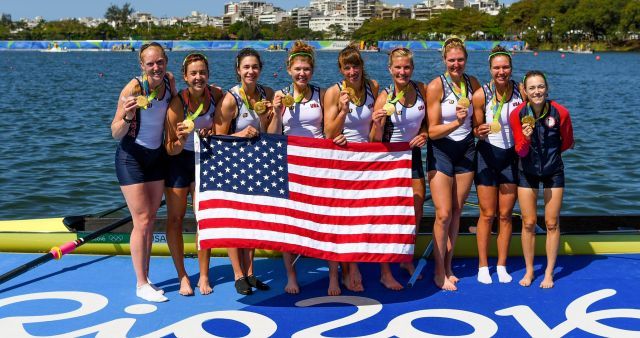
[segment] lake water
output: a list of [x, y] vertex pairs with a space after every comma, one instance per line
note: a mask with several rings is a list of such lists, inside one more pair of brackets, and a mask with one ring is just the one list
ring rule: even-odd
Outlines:
[[[139, 73], [136, 53], [88, 52], [51, 53], [29, 52], [2, 52], [0, 56], [0, 152], [0, 219], [26, 219], [95, 213], [123, 202], [114, 169], [114, 154], [117, 142], [111, 138], [110, 127], [120, 90], [129, 79]], [[640, 206], [640, 158], [636, 153], [640, 148], [638, 125], [640, 98], [634, 89], [640, 76], [640, 53], [602, 53], [597, 61], [595, 55], [580, 55], [545, 52], [536, 56], [532, 53], [514, 55], [514, 79], [521, 79], [526, 70], [539, 69], [546, 72], [550, 83], [550, 96], [568, 108], [572, 118], [576, 147], [564, 154], [567, 180], [562, 214], [637, 214]], [[228, 89], [235, 84], [234, 61], [235, 52], [205, 52], [211, 63], [211, 82]], [[261, 82], [277, 89], [291, 82], [283, 66], [286, 55], [280, 52], [264, 52], [265, 65]], [[337, 52], [318, 52], [313, 83], [325, 87], [338, 80]], [[413, 80], [427, 82], [443, 71], [444, 67], [438, 52], [417, 52]], [[365, 53], [366, 72], [385, 86], [391, 82], [386, 67], [387, 56], [383, 53]], [[485, 83], [489, 79], [487, 52], [471, 52], [467, 72]], [[187, 52], [170, 52], [169, 70], [179, 74], [180, 63]], [[477, 209], [466, 207], [466, 214], [477, 214]], [[424, 212], [434, 213], [429, 202]], [[474, 191], [469, 200], [476, 200]]]

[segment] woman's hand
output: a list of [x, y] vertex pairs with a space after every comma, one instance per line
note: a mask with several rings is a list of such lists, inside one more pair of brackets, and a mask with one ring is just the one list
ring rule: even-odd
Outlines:
[[124, 113], [123, 118], [130, 120], [134, 118], [137, 108], [137, 101], [135, 96], [123, 96], [121, 99], [123, 102]]
[[522, 126], [522, 130], [523, 134], [527, 141], [529, 141], [533, 132], [533, 129], [531, 125], [529, 124], [523, 124]]
[[382, 128], [383, 126], [384, 120], [387, 116], [387, 113], [385, 109], [382, 108], [377, 110], [372, 113], [372, 120], [374, 127], [378, 128]]
[[272, 105], [275, 113], [280, 113], [280, 114], [284, 113], [284, 109], [285, 107], [283, 106], [282, 99], [284, 96], [280, 93], [276, 93], [274, 96]]
[[409, 146], [412, 148], [417, 147], [421, 147], [425, 145], [427, 141], [427, 137], [426, 133], [421, 133], [417, 135], [409, 142]]
[[233, 136], [243, 137], [247, 138], [251, 138], [259, 136], [259, 132], [256, 128], [252, 126], [249, 126], [237, 133], [233, 134]]
[[486, 123], [479, 125], [476, 129], [476, 137], [478, 137], [480, 139], [486, 139], [488, 135], [490, 132], [490, 124]]
[[345, 146], [347, 143], [347, 138], [342, 134], [340, 134], [333, 139], [334, 144], [341, 146]]
[[340, 109], [342, 113], [347, 114], [349, 113], [349, 108], [350, 98], [348, 92], [344, 90], [343, 89], [340, 93], [339, 103]]
[[467, 118], [468, 114], [468, 107], [460, 106], [462, 105], [457, 105], [456, 108], [456, 117], [459, 124], [459, 125], [463, 125], [466, 118]]

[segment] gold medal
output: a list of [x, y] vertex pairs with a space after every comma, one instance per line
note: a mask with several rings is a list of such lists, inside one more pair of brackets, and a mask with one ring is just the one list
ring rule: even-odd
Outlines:
[[360, 103], [359, 97], [356, 94], [356, 93], [355, 89], [346, 85], [346, 81], [343, 81], [342, 91], [346, 92], [348, 94], [350, 101], [357, 105], [361, 104]]
[[282, 102], [285, 107], [289, 107], [289, 108], [293, 106], [295, 102], [294, 97], [288, 94], [282, 98]]
[[191, 133], [194, 129], [194, 123], [193, 121], [189, 119], [185, 119], [183, 122], [184, 129], [187, 133]]
[[460, 107], [461, 106], [465, 108], [469, 108], [470, 104], [470, 100], [466, 97], [463, 97], [459, 99], [457, 103]]
[[149, 105], [149, 101], [146, 96], [142, 95], [140, 95], [136, 97], [136, 102], [138, 107], [143, 109], [147, 109], [148, 105]]
[[387, 112], [387, 116], [392, 116], [396, 111], [396, 109], [395, 104], [388, 102], [383, 106], [383, 109]]
[[535, 121], [534, 117], [530, 115], [527, 115], [523, 117], [521, 121], [523, 126], [527, 124], [531, 126], [531, 128], [535, 128]]
[[259, 115], [261, 115], [265, 113], [267, 108], [266, 103], [263, 99], [262, 101], [255, 102], [253, 109], [254, 107], [254, 111]]
[[501, 130], [501, 126], [499, 122], [497, 121], [493, 121], [490, 125], [490, 132], [493, 133], [499, 133]]

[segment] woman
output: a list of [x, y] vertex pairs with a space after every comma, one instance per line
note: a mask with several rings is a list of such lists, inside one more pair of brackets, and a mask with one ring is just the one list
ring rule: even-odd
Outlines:
[[[258, 136], [260, 132], [281, 133], [282, 118], [280, 114], [274, 114], [271, 103], [274, 93], [271, 88], [257, 84], [263, 65], [260, 56], [254, 49], [246, 48], [240, 51], [236, 57], [236, 77], [240, 84], [233, 87], [226, 94], [219, 108], [217, 106], [214, 118], [214, 124], [215, 134], [252, 138]], [[268, 290], [269, 286], [256, 278], [253, 269], [254, 249], [242, 248], [229, 248], [228, 253], [234, 273], [235, 285], [236, 290], [239, 294], [246, 295], [252, 294], [252, 287], [262, 290]]]
[[473, 92], [481, 86], [476, 79], [464, 73], [468, 54], [462, 40], [456, 37], [445, 40], [442, 50], [443, 59], [446, 67], [446, 72], [430, 82], [427, 89], [428, 132], [429, 138], [427, 153], [428, 179], [436, 214], [433, 228], [434, 242], [434, 258], [435, 262], [434, 281], [439, 288], [452, 291], [457, 289], [456, 285], [458, 278], [454, 275], [451, 267], [453, 252], [459, 229], [459, 223], [463, 205], [468, 195], [473, 180], [474, 170], [473, 161], [475, 150], [472, 128], [472, 118], [473, 112], [469, 102]]
[[[420, 148], [426, 144], [427, 138], [426, 114], [424, 84], [420, 82], [410, 80], [414, 69], [413, 54], [408, 48], [396, 48], [389, 54], [388, 67], [393, 82], [392, 86], [382, 91], [376, 101], [372, 118], [373, 122], [370, 136], [371, 142], [408, 142], [412, 150], [412, 183], [416, 226], [418, 226], [422, 217], [425, 194], [425, 181]], [[393, 290], [400, 290], [404, 287], [392, 276], [389, 263], [381, 263], [381, 283], [386, 287]], [[406, 268], [411, 275], [415, 270], [412, 263]]]
[[523, 84], [527, 102], [521, 103], [510, 116], [510, 125], [513, 131], [516, 151], [520, 158], [518, 192], [518, 198], [522, 216], [522, 245], [526, 268], [525, 276], [518, 282], [523, 286], [530, 286], [534, 278], [534, 269], [533, 265], [535, 246], [535, 230], [537, 218], [537, 197], [540, 184], [542, 182], [545, 211], [547, 265], [544, 278], [539, 287], [551, 289], [554, 285], [553, 274], [560, 240], [559, 217], [564, 189], [564, 166], [561, 153], [573, 147], [574, 142], [572, 125], [568, 110], [553, 100], [548, 100], [548, 83], [543, 73], [539, 71], [528, 71], [524, 78]]
[[[282, 115], [283, 129], [283, 134], [318, 138], [324, 138], [323, 131], [323, 111], [321, 103], [326, 91], [309, 83], [313, 75], [315, 60], [313, 48], [301, 41], [296, 41], [290, 51], [286, 62], [287, 70], [292, 79], [292, 84], [275, 93], [273, 105], [276, 113]], [[291, 294], [297, 294], [300, 290], [294, 265], [294, 257], [291, 253], [283, 252], [283, 258], [288, 280], [284, 291]], [[338, 278], [337, 263], [330, 261], [330, 282], [327, 295], [333, 296], [341, 293]]]
[[162, 143], [166, 113], [171, 97], [176, 94], [174, 77], [166, 71], [168, 58], [162, 46], [155, 42], [141, 46], [139, 57], [142, 76], [134, 78], [122, 89], [115, 114], [111, 124], [112, 137], [120, 141], [115, 156], [116, 172], [120, 186], [133, 220], [133, 228], [130, 239], [130, 246], [132, 261], [136, 277], [136, 295], [144, 300], [154, 302], [162, 302], [167, 300], [162, 291], [150, 282], [148, 275], [154, 223], [162, 199], [165, 163], [165, 157]]
[[477, 280], [482, 283], [489, 284], [493, 282], [489, 272], [487, 254], [492, 225], [497, 213], [499, 226], [497, 242], [498, 253], [497, 270], [499, 283], [509, 283], [512, 279], [506, 269], [506, 262], [512, 231], [512, 212], [516, 200], [517, 158], [514, 148], [513, 136], [509, 124], [509, 116], [522, 101], [517, 84], [511, 79], [512, 71], [512, 62], [510, 53], [500, 45], [493, 48], [489, 56], [489, 64], [492, 81], [485, 85], [473, 95], [474, 116], [474, 134], [479, 140], [476, 145], [476, 170], [474, 179], [479, 203], [480, 212], [476, 234], [478, 250], [479, 266]]
[[[216, 104], [222, 99], [222, 92], [219, 87], [209, 86], [209, 67], [207, 58], [203, 54], [194, 53], [186, 56], [183, 62], [182, 70], [183, 78], [188, 87], [172, 99], [167, 114], [165, 145], [168, 155], [168, 171], [165, 183], [165, 193], [167, 205], [167, 242], [177, 271], [180, 284], [179, 294], [189, 296], [194, 294], [184, 266], [184, 244], [182, 236], [182, 226], [187, 206], [187, 195], [194, 196], [195, 176], [194, 129], [202, 129], [201, 133], [206, 133], [211, 129]], [[212, 292], [208, 277], [210, 250], [198, 250], [200, 274], [198, 285], [201, 294], [206, 295]]]
[[[367, 78], [364, 68], [364, 62], [357, 46], [348, 46], [339, 53], [338, 60], [338, 66], [344, 80], [328, 88], [324, 100], [324, 130], [326, 138], [331, 139], [338, 145], [344, 145], [348, 142], [368, 142], [371, 128], [373, 110], [375, 101], [378, 95], [379, 86], [376, 81]], [[357, 263], [343, 264], [343, 282], [349, 291], [364, 292], [361, 275]], [[349, 94], [349, 90], [353, 91], [353, 98]]]

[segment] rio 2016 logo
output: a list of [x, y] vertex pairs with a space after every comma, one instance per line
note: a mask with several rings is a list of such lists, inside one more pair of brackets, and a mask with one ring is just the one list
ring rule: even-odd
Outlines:
[[[565, 310], [566, 320], [551, 329], [529, 306], [519, 305], [499, 310], [494, 313], [499, 316], [513, 317], [531, 337], [562, 337], [574, 330], [580, 330], [597, 336], [616, 337], [640, 337], [640, 331], [624, 330], [606, 325], [598, 321], [619, 318], [640, 319], [640, 309], [617, 308], [587, 312], [588, 308], [596, 302], [615, 295], [616, 291], [612, 289], [603, 289], [579, 297], [569, 304]], [[14, 296], [0, 300], [0, 308], [16, 303], [44, 300], [67, 300], [79, 302], [81, 306], [73, 311], [43, 315], [4, 317], [0, 319], [0, 327], [4, 337], [34, 337], [27, 332], [25, 325], [39, 323], [47, 323], [69, 319], [74, 319], [100, 311], [108, 305], [108, 299], [100, 294], [86, 292], [62, 291], [36, 293]], [[444, 318], [465, 323], [474, 330], [467, 336], [482, 337], [495, 336], [499, 329], [495, 321], [486, 316], [468, 311], [453, 309], [423, 309], [402, 314], [391, 319], [383, 331], [366, 336], [367, 338], [398, 337], [443, 337], [416, 329], [411, 322], [423, 318]], [[224, 319], [244, 324], [251, 331], [245, 337], [272, 337], [278, 329], [277, 323], [262, 314], [241, 310], [214, 311], [197, 314], [143, 335], [142, 337], [162, 337], [173, 334], [178, 337], [217, 337], [203, 329], [203, 323], [215, 319]], [[310, 307], [332, 303], [341, 303], [355, 306], [358, 311], [345, 317], [301, 330], [293, 334], [293, 338], [323, 337], [325, 332], [367, 320], [380, 312], [384, 306], [376, 300], [366, 297], [350, 296], [331, 296], [306, 299], [296, 303], [296, 307]], [[57, 335], [54, 337], [73, 337], [89, 335], [100, 337], [128, 337], [131, 329], [136, 322], [136, 318], [115, 318], [107, 322]], [[145, 315], [157, 311], [157, 306], [149, 304], [138, 304], [126, 307], [125, 312], [132, 315]]]

